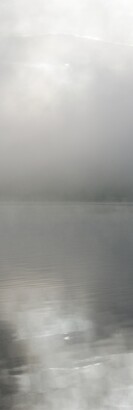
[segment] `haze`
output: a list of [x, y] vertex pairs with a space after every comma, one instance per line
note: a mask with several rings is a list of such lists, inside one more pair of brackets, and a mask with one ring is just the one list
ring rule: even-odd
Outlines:
[[0, 0], [0, 93], [1, 97], [0, 120], [0, 200], [44, 200], [55, 199], [72, 200], [76, 199], [85, 200], [133, 200], [133, 111], [133, 3], [129, 0], [113, 0], [109, 2], [102, 0], [24, 0]]

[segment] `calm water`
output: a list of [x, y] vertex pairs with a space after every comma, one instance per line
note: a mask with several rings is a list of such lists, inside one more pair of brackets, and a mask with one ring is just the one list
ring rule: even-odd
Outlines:
[[[55, 204], [47, 205], [38, 204], [0, 205], [0, 364], [5, 367], [1, 374], [0, 387], [0, 402], [5, 409], [58, 409], [90, 409], [123, 408], [132, 409], [133, 397], [133, 281], [133, 205], [109, 205], [81, 204], [77, 203], [64, 205]], [[13, 374], [17, 374], [17, 386], [14, 378]], [[15, 329], [15, 342], [12, 335]]]
[[[133, 205], [110, 205], [78, 204], [58, 205], [48, 205], [37, 204], [0, 205], [0, 277], [1, 281], [16, 278], [25, 281], [29, 278], [39, 283], [40, 279], [48, 287], [49, 291], [53, 289], [58, 289], [58, 299], [66, 301], [67, 308], [74, 303], [81, 307], [86, 304], [88, 307], [92, 306], [93, 313], [96, 311], [111, 314], [115, 318], [119, 317], [119, 320], [132, 321], [133, 311]], [[55, 295], [51, 294], [51, 302]]]

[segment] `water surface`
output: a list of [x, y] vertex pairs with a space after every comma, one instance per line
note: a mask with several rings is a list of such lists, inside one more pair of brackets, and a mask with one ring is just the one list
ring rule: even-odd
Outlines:
[[[115, 408], [115, 396], [119, 400], [120, 408], [125, 405], [124, 399], [127, 394], [132, 403], [132, 390], [133, 380], [132, 375], [133, 319], [133, 275], [132, 271], [133, 261], [133, 205], [105, 204], [84, 204], [80, 203], [66, 204], [24, 204], [0, 204], [0, 321], [5, 321], [15, 328], [17, 338], [28, 350], [29, 357], [27, 370], [20, 378], [21, 395], [15, 394], [16, 406], [23, 402], [23, 408], [41, 409], [47, 408], [79, 409], [93, 408], [104, 409], [109, 402], [112, 409]], [[125, 395], [123, 399], [122, 390]]]

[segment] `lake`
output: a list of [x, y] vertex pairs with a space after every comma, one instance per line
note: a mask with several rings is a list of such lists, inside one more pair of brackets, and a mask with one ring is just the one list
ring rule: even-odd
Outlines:
[[[87, 404], [93, 408], [105, 408], [108, 400], [116, 394], [116, 388], [123, 388], [127, 382], [127, 390], [133, 382], [131, 372], [132, 356], [133, 296], [133, 204], [91, 204], [85, 203], [51, 204], [21, 204], [0, 204], [0, 283], [1, 323], [9, 323], [15, 330], [17, 340], [26, 346], [28, 350], [29, 363], [27, 369], [20, 378], [21, 391], [23, 406], [36, 409], [47, 408], [78, 408], [85, 409]], [[108, 374], [108, 385], [104, 392], [104, 383], [105, 373]], [[87, 392], [87, 383], [94, 385], [91, 394]], [[16, 407], [20, 401], [20, 393], [15, 393]], [[110, 380], [110, 371], [115, 379], [114, 385]], [[128, 374], [126, 381], [124, 375], [121, 381], [121, 373]], [[116, 366], [119, 371], [116, 378]], [[124, 404], [120, 397], [120, 406]]]

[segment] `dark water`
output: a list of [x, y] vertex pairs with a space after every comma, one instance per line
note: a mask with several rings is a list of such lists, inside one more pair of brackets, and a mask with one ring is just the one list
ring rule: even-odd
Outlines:
[[132, 205], [111, 205], [82, 204], [81, 203], [64, 205], [56, 204], [49, 205], [38, 204], [0, 205], [0, 277], [1, 281], [11, 279], [15, 275], [16, 278], [26, 280], [27, 275], [32, 280], [32, 274], [36, 281], [42, 280], [47, 284], [57, 286], [59, 290], [58, 297], [68, 301], [68, 306], [73, 300], [81, 306], [84, 303], [92, 304], [94, 310], [107, 313], [120, 320], [132, 322], [133, 314], [133, 209]]

